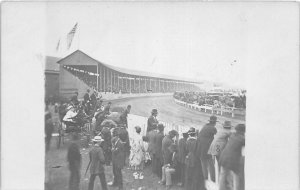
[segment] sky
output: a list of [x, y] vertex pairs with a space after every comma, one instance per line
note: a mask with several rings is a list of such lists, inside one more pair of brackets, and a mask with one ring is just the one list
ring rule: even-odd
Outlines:
[[[47, 16], [46, 55], [63, 57], [79, 49], [96, 59], [110, 65], [132, 69], [195, 79], [196, 80], [207, 80], [215, 82], [220, 82], [239, 87], [245, 87], [245, 79], [247, 56], [247, 6], [237, 3], [228, 5], [211, 3], [167, 3], [151, 2], [145, 3], [104, 3], [74, 3], [70, 4], [56, 2], [47, 4], [46, 9]], [[66, 50], [66, 41], [67, 35], [75, 24], [79, 23], [70, 50]], [[56, 52], [56, 46], [60, 39], [60, 49]]]

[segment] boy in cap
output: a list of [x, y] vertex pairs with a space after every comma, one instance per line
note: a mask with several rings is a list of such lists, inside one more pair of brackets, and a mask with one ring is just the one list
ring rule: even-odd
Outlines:
[[88, 190], [93, 190], [94, 184], [94, 183], [96, 176], [99, 176], [102, 188], [102, 190], [107, 190], [107, 187], [105, 175], [105, 170], [103, 165], [105, 164], [105, 160], [103, 151], [100, 145], [100, 143], [102, 143], [104, 141], [101, 136], [95, 136], [93, 140], [92, 140], [94, 144], [93, 148], [91, 149], [89, 153], [90, 163], [90, 178], [88, 188]]

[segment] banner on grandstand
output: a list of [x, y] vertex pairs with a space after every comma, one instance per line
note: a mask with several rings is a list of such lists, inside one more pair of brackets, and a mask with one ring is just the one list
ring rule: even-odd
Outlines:
[[70, 49], [74, 36], [76, 32], [78, 23], [77, 22], [69, 33], [68, 32], [67, 39], [67, 48]]

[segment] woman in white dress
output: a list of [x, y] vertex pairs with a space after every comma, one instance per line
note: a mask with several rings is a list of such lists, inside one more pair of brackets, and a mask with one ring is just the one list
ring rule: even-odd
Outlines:
[[130, 140], [131, 141], [130, 143], [131, 147], [129, 159], [129, 163], [132, 168], [137, 171], [134, 174], [135, 178], [143, 178], [141, 171], [140, 170], [144, 169], [142, 168], [144, 159], [144, 145], [142, 135], [140, 134], [141, 132], [141, 128], [138, 126], [135, 127], [136, 132], [132, 137]]

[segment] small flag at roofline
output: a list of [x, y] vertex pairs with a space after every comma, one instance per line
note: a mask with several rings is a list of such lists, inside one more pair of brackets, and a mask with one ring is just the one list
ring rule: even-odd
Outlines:
[[76, 32], [78, 23], [77, 22], [69, 33], [68, 32], [67, 39], [67, 45], [68, 49], [70, 49], [74, 36]]

